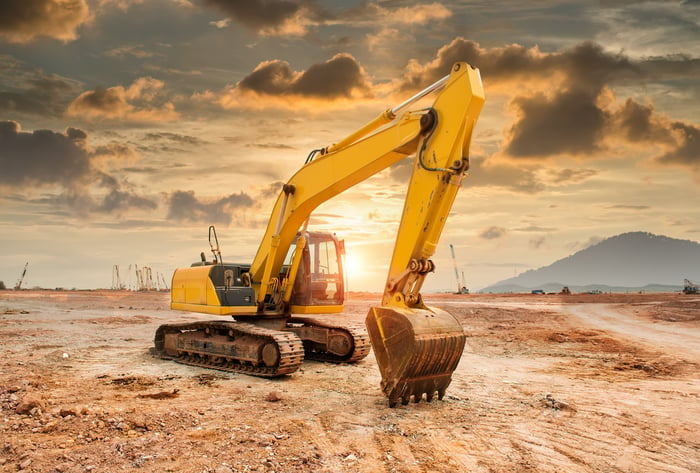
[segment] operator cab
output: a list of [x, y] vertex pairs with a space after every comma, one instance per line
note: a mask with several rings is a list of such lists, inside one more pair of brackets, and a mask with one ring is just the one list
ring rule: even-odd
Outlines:
[[[334, 234], [323, 232], [307, 232], [307, 244], [303, 251], [302, 259], [297, 274], [291, 302], [292, 306], [292, 312], [300, 313], [321, 311], [328, 306], [342, 306], [344, 299], [344, 293], [345, 289], [343, 273], [343, 257], [345, 253], [344, 240], [338, 240]], [[319, 307], [318, 310], [308, 309], [312, 307]]]

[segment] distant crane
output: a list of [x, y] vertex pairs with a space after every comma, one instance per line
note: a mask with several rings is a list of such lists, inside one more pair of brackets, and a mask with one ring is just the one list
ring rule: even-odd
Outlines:
[[143, 270], [143, 280], [145, 288], [146, 291], [150, 291], [154, 289], [154, 283], [152, 275], [152, 268], [144, 265]]
[[136, 290], [139, 291], [144, 291], [146, 290], [142, 270], [137, 267], [139, 266], [135, 264], [134, 267], [135, 267], [136, 281]]
[[163, 274], [164, 273], [158, 273], [159, 280], [162, 281], [162, 284], [160, 288], [161, 291], [167, 291], [169, 290], [168, 285]]
[[454, 246], [450, 243], [450, 248], [452, 257], [457, 285], [457, 294], [469, 294], [469, 290], [466, 287], [464, 283], [464, 276], [462, 272], [462, 280], [460, 280], [456, 259], [455, 255]]
[[696, 294], [700, 291], [699, 290], [698, 284], [691, 281], [687, 279], [684, 279], [684, 288], [682, 292], [685, 294]]
[[120, 270], [119, 265], [114, 265], [113, 267], [112, 284], [112, 289], [115, 290], [124, 290], [125, 286], [121, 279], [120, 274]]
[[21, 288], [22, 284], [27, 272], [28, 266], [28, 262], [26, 262], [22, 273], [20, 277], [14, 287], [14, 290], [21, 290]]

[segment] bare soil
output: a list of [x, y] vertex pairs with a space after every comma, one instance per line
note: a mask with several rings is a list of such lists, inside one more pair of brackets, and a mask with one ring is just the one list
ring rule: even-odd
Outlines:
[[[428, 303], [447, 309], [459, 319], [468, 335], [467, 346], [444, 400], [390, 408], [380, 389], [380, 376], [373, 354], [355, 365], [308, 362], [295, 374], [271, 380], [190, 367], [154, 358], [148, 353], [156, 327], [162, 323], [204, 319], [204, 315], [170, 312], [167, 293], [23, 291], [0, 291], [0, 472], [14, 472], [284, 472], [700, 472], [700, 297], [677, 294], [525, 295], [427, 295]], [[380, 299], [378, 295], [352, 293], [345, 317], [362, 322], [369, 307]]]

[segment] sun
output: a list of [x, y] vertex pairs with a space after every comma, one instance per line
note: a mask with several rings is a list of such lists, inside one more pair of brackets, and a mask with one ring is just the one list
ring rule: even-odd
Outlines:
[[346, 282], [346, 288], [350, 290], [357, 290], [358, 285], [363, 279], [363, 275], [366, 271], [364, 260], [361, 254], [356, 249], [344, 255], [343, 260], [344, 270]]

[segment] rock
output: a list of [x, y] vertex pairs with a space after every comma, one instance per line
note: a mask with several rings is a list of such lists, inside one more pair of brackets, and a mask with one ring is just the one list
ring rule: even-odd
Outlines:
[[281, 400], [282, 399], [277, 391], [272, 391], [268, 393], [264, 399], [265, 401], [270, 402], [277, 402]]
[[38, 408], [42, 409], [44, 405], [42, 400], [39, 395], [33, 394], [27, 394], [20, 400], [15, 410], [16, 413], [21, 414], [30, 414], [34, 408]]
[[78, 415], [78, 411], [74, 408], [61, 408], [58, 414], [62, 417], [72, 416], [77, 417]]

